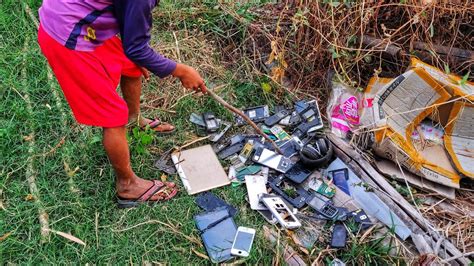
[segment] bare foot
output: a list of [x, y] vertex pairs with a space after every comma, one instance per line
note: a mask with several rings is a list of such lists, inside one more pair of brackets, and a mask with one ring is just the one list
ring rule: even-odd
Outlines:
[[[137, 199], [145, 193], [149, 189], [153, 186], [153, 181], [143, 179], [136, 176], [132, 180], [132, 181], [127, 184], [119, 181], [116, 182], [116, 186], [117, 194], [120, 198], [133, 200]], [[152, 201], [156, 201], [161, 199], [169, 193], [171, 192], [171, 187], [175, 187], [173, 186], [168, 187], [166, 186], [163, 188], [148, 200]]]

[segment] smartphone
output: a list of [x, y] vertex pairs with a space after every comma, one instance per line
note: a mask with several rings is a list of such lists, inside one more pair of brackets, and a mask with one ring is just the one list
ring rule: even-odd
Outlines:
[[338, 213], [338, 209], [332, 204], [330, 200], [324, 198], [324, 197], [317, 194], [312, 194], [313, 197], [308, 199], [307, 204], [316, 211], [328, 219], [335, 219]]
[[244, 227], [238, 227], [237, 232], [234, 239], [231, 250], [231, 254], [236, 256], [245, 257], [249, 256], [249, 254], [251, 249], [255, 234], [255, 229]]
[[273, 169], [283, 173], [285, 173], [292, 167], [294, 163], [288, 158], [278, 154], [270, 150], [263, 148], [261, 148], [256, 150], [252, 159], [253, 161]]

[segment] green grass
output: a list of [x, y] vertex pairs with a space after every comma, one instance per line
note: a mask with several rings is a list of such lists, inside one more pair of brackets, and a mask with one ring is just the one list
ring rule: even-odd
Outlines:
[[[202, 211], [194, 204], [194, 197], [186, 195], [183, 188], [176, 199], [153, 207], [143, 206], [135, 209], [119, 210], [114, 203], [114, 176], [101, 144], [101, 129], [81, 126], [75, 122], [55, 80], [49, 81], [47, 74], [47, 64], [40, 52], [36, 40], [36, 28], [18, 1], [4, 0], [0, 7], [0, 163], [0, 200], [5, 209], [0, 209], [0, 264], [12, 263], [19, 264], [89, 264], [140, 264], [146, 262], [182, 264], [209, 264], [192, 250], [205, 254], [192, 217]], [[193, 127], [188, 121], [189, 113], [211, 110], [219, 116], [231, 119], [232, 115], [210, 98], [189, 96], [181, 99], [174, 107], [175, 114], [151, 109], [146, 110], [148, 116], [158, 115], [177, 125], [177, 134], [172, 137], [154, 137], [146, 152], [137, 149], [137, 139], [130, 135], [133, 169], [141, 176], [147, 178], [159, 178], [161, 173], [152, 166], [160, 153], [190, 140]], [[256, 228], [258, 233], [251, 256], [244, 261], [250, 264], [270, 265], [278, 252], [264, 240], [261, 228], [266, 222], [245, 204], [245, 187], [227, 187], [213, 190], [216, 194], [240, 209], [235, 221], [238, 225]], [[230, 68], [221, 77], [212, 79], [215, 84], [230, 83], [219, 93], [239, 107], [263, 104], [274, 105], [278, 100], [273, 95], [263, 93], [259, 82], [268, 81], [261, 77], [239, 80]], [[45, 244], [41, 242], [38, 212], [42, 207], [47, 213], [51, 229], [68, 233], [86, 242], [85, 247], [69, 241], [53, 233]], [[30, 192], [26, 174], [30, 142], [27, 137], [34, 131], [33, 162], [39, 194], [39, 201], [27, 200]], [[155, 79], [144, 88], [144, 96], [155, 95], [157, 86], [173, 83]], [[173, 16], [160, 16], [157, 25], [173, 25]], [[158, 29], [157, 33], [165, 37], [160, 41], [174, 45], [171, 35]], [[29, 0], [28, 4], [35, 14], [41, 1]], [[53, 89], [59, 94], [62, 108], [58, 108]], [[163, 8], [169, 12], [175, 5], [165, 1]], [[29, 97], [32, 107], [30, 114], [25, 96]], [[65, 112], [65, 126], [62, 125], [61, 111]], [[176, 176], [171, 175], [170, 179], [181, 184]], [[64, 144], [58, 144], [64, 137]], [[166, 223], [170, 228], [156, 221]]]
[[[194, 197], [186, 195], [182, 187], [181, 194], [175, 200], [152, 207], [144, 206], [129, 210], [117, 210], [114, 201], [114, 176], [100, 142], [101, 130], [97, 128], [82, 127], [76, 124], [55, 80], [50, 82], [47, 77], [47, 65], [37, 46], [35, 27], [21, 5], [13, 1], [3, 1], [0, 10], [0, 28], [2, 52], [1, 61], [0, 148], [2, 152], [0, 188], [3, 192], [2, 201], [6, 209], [0, 211], [0, 236], [12, 232], [6, 239], [0, 242], [0, 264], [11, 263], [116, 263], [121, 264], [149, 262], [170, 262], [175, 264], [208, 262], [193, 253], [192, 249], [205, 254], [203, 247], [183, 237], [189, 236], [201, 242], [192, 217], [201, 212], [194, 202]], [[193, 128], [187, 120], [190, 113], [211, 110], [230, 119], [230, 114], [212, 100], [205, 98], [185, 97], [176, 106], [177, 115], [167, 116], [178, 126], [178, 134], [172, 138], [156, 137], [148, 148], [150, 152], [140, 153], [132, 146], [132, 164], [138, 174], [147, 178], [159, 178], [160, 174], [153, 166], [154, 160], [159, 156], [159, 152], [184, 143], [188, 138], [187, 132]], [[34, 164], [41, 205], [48, 214], [51, 229], [72, 234], [87, 243], [84, 247], [52, 233], [47, 243], [41, 243], [40, 230], [38, 219], [38, 203], [24, 198], [30, 193], [26, 178], [26, 162], [28, 158], [28, 142], [23, 139], [35, 131]], [[215, 193], [240, 209], [236, 222], [241, 225], [259, 228], [265, 222], [245, 205], [244, 187], [214, 189]], [[259, 232], [251, 257], [246, 260], [250, 263], [270, 264], [273, 256]], [[242, 105], [250, 103], [263, 103], [267, 100], [254, 92], [255, 86], [242, 83], [237, 94]], [[51, 90], [58, 90], [67, 119], [65, 128], [61, 126], [60, 111], [56, 106]], [[177, 234], [165, 226], [155, 223], [145, 224], [154, 220], [162, 221], [174, 227], [181, 233]], [[33, 112], [30, 116], [23, 98], [26, 93], [31, 100]], [[65, 159], [71, 169], [79, 168], [71, 177], [64, 169]], [[65, 143], [46, 156], [42, 156], [56, 146], [64, 136]], [[33, 10], [37, 10], [39, 1], [27, 2]], [[73, 180], [77, 192], [71, 192], [69, 180]], [[141, 223], [146, 223], [130, 230], [120, 231]], [[27, 70], [26, 79], [22, 79], [22, 68]], [[28, 48], [26, 52], [22, 51], [25, 41]], [[180, 184], [179, 180], [174, 176], [169, 178]], [[145, 94], [154, 88], [146, 87]], [[161, 114], [153, 111], [150, 115]], [[23, 58], [27, 59], [23, 67]]]

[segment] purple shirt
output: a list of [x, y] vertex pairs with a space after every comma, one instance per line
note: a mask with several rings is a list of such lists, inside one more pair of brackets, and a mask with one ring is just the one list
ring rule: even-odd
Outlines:
[[102, 43], [120, 32], [124, 51], [128, 58], [138, 65], [146, 68], [155, 74], [162, 78], [171, 74], [176, 67], [176, 63], [155, 52], [149, 45], [151, 37], [150, 33], [152, 25], [152, 10], [157, 4], [157, 0], [79, 0], [75, 1], [65, 0], [44, 0], [39, 12], [40, 20], [43, 28], [50, 36], [67, 48], [80, 51], [92, 51]]

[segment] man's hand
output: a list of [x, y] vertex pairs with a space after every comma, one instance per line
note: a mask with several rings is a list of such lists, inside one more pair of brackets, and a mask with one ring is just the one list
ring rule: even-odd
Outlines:
[[173, 76], [179, 78], [182, 84], [185, 88], [194, 90], [198, 92], [206, 93], [207, 89], [205, 85], [204, 81], [198, 72], [193, 68], [189, 66], [182, 64], [177, 64], [176, 68], [172, 73]]
[[149, 81], [150, 80], [150, 76], [149, 72], [146, 68], [142, 67], [140, 67], [141, 73], [142, 71], [143, 77], [144, 77], [146, 81]]

